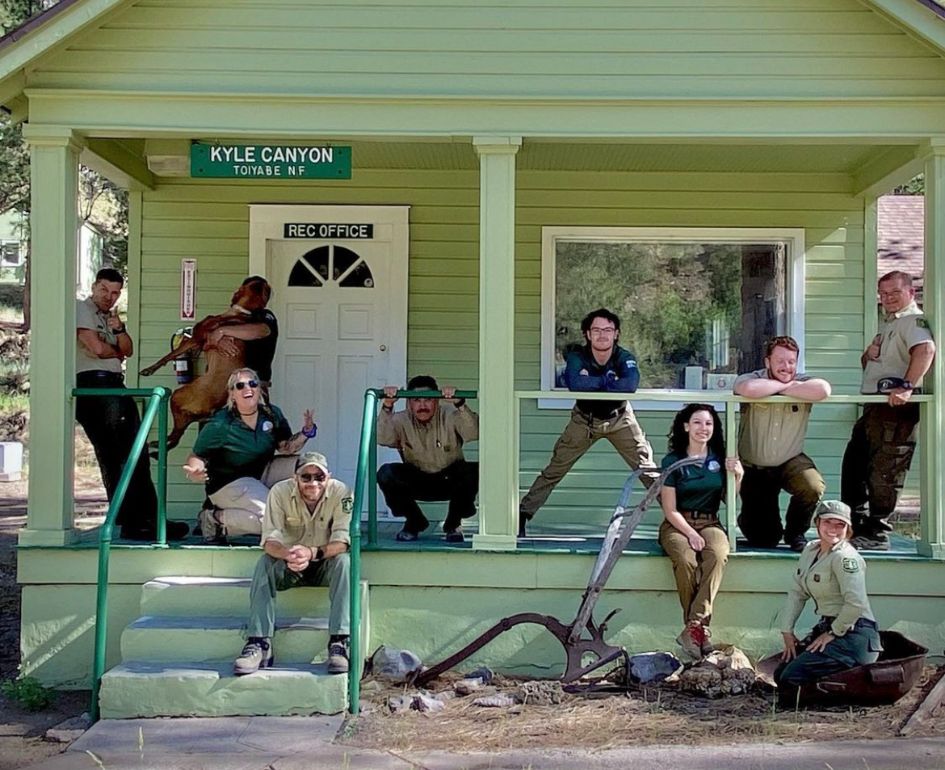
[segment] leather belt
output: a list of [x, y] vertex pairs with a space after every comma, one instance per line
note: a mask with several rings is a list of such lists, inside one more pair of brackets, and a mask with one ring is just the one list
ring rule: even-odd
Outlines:
[[695, 519], [705, 518], [706, 519], [714, 519], [718, 517], [717, 513], [710, 512], [696, 511], [679, 511], [684, 516], [689, 517]]
[[582, 417], [589, 420], [609, 421], [618, 418], [627, 412], [626, 405], [624, 405], [603, 415], [599, 415], [579, 409], [578, 410]]

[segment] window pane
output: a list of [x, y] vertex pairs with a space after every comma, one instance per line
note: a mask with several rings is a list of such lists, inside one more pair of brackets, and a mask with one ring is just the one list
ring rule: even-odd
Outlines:
[[556, 381], [569, 351], [585, 344], [580, 329], [580, 321], [589, 311], [603, 306], [617, 313], [622, 322], [619, 344], [635, 352], [641, 371], [641, 388], [701, 387], [710, 373], [731, 374], [761, 367], [763, 340], [785, 330], [786, 245], [782, 243], [760, 244], [677, 242], [620, 242], [561, 240], [556, 241]]

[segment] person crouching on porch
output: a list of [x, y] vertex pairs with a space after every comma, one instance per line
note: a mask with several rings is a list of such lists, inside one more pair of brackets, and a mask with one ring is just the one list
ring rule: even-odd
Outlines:
[[[377, 472], [377, 482], [393, 515], [406, 519], [403, 528], [396, 536], [397, 541], [414, 541], [430, 524], [416, 501], [450, 501], [443, 527], [446, 542], [464, 542], [461, 520], [475, 515], [479, 475], [478, 463], [466, 461], [463, 455], [463, 443], [478, 439], [478, 415], [466, 405], [465, 398], [454, 398], [455, 387], [442, 388], [443, 399], [452, 401], [452, 405], [440, 405], [437, 397], [409, 398], [407, 410], [393, 413], [398, 386], [387, 386], [377, 425], [377, 440], [379, 445], [398, 449], [403, 462], [384, 464]], [[407, 390], [439, 390], [437, 383], [432, 376], [420, 375], [412, 378], [407, 385]]]
[[729, 552], [729, 540], [717, 514], [726, 489], [726, 471], [734, 474], [736, 491], [740, 488], [744, 472], [738, 457], [725, 458], [725, 445], [720, 418], [715, 409], [708, 404], [689, 404], [677, 413], [673, 421], [668, 444], [669, 452], [662, 461], [663, 470], [686, 457], [703, 458], [702, 464], [680, 468], [665, 478], [661, 492], [661, 504], [665, 519], [659, 530], [659, 544], [671, 559], [685, 625], [677, 640], [688, 657], [696, 661], [712, 651], [709, 626], [714, 601], [721, 583]]
[[[851, 508], [840, 500], [821, 501], [816, 508], [815, 517], [818, 540], [808, 543], [800, 558], [780, 619], [783, 642], [782, 662], [773, 674], [778, 687], [781, 702], [795, 704], [796, 688], [826, 676], [858, 666], [876, 662], [882, 649], [878, 629], [866, 591], [866, 562], [850, 542], [852, 531]], [[802, 643], [795, 637], [794, 628], [808, 598], [813, 598], [820, 619]]]
[[213, 416], [201, 430], [183, 469], [188, 480], [205, 483], [209, 502], [200, 513], [200, 524], [204, 539], [210, 542], [219, 542], [225, 538], [259, 534], [269, 489], [261, 479], [277, 451], [282, 454], [296, 454], [317, 431], [312, 410], [304, 410], [302, 430], [294, 434], [280, 409], [263, 399], [259, 377], [253, 369], [241, 368], [231, 373], [227, 385], [227, 405]]
[[266, 504], [261, 541], [264, 552], [257, 563], [250, 591], [250, 615], [245, 646], [234, 664], [234, 674], [245, 675], [274, 665], [272, 638], [274, 634], [277, 592], [300, 586], [328, 586], [330, 604], [327, 670], [330, 674], [345, 673], [349, 670], [349, 529], [353, 507], [353, 493], [345, 484], [331, 477], [325, 456], [317, 452], [306, 452], [298, 458], [293, 477], [276, 483], [270, 491]]

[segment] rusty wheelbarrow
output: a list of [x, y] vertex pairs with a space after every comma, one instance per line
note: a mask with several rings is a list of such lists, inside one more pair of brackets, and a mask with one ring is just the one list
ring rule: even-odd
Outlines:
[[604, 639], [607, 622], [618, 610], [614, 610], [598, 625], [593, 619], [593, 611], [604, 587], [615, 565], [648, 507], [657, 497], [665, 479], [679, 468], [703, 462], [703, 458], [684, 458], [665, 469], [646, 491], [640, 502], [631, 511], [626, 509], [635, 482], [641, 474], [641, 470], [633, 471], [624, 485], [609, 525], [575, 619], [567, 624], [550, 615], [530, 612], [520, 613], [504, 618], [456, 653], [437, 664], [419, 673], [414, 679], [415, 684], [421, 686], [466, 659], [497, 637], [517, 625], [531, 623], [545, 627], [563, 646], [566, 656], [566, 668], [560, 680], [564, 683], [571, 683], [619, 659], [626, 668], [628, 656], [624, 648], [608, 644]]
[[[912, 689], [921, 675], [928, 649], [894, 631], [879, 631], [884, 650], [876, 662], [842, 671], [803, 685], [799, 688], [799, 703], [803, 705], [862, 705], [867, 706], [893, 704]], [[758, 670], [772, 677], [781, 660], [780, 652], [762, 659], [758, 664]], [[793, 706], [796, 700], [793, 689], [787, 705]]]

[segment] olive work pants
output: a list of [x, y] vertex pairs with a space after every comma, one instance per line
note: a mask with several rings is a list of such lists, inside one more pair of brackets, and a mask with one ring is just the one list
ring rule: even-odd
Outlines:
[[841, 500], [851, 507], [854, 536], [861, 535], [874, 539], [886, 539], [892, 527], [887, 520], [895, 511], [915, 450], [919, 419], [919, 407], [917, 403], [894, 407], [885, 404], [869, 404], [864, 407], [863, 414], [855, 424], [842, 460]]
[[[882, 649], [877, 625], [874, 621], [861, 617], [844, 636], [835, 638], [821, 652], [802, 652], [789, 663], [780, 663], [773, 676], [781, 691], [779, 695], [788, 697], [790, 703], [790, 693], [802, 685], [851, 668], [876, 662]], [[823, 632], [829, 631], [833, 618], [820, 620], [801, 645], [806, 647]]]
[[[779, 466], [763, 467], [746, 465], [741, 488], [741, 510], [738, 517], [738, 525], [751, 547], [775, 548], [783, 536], [784, 542], [790, 544], [793, 539], [803, 535], [810, 527], [814, 511], [826, 488], [824, 480], [811, 459], [805, 454], [801, 453]], [[792, 495], [782, 527], [778, 497], [782, 489]]]
[[263, 553], [257, 563], [250, 590], [250, 612], [246, 636], [270, 638], [274, 635], [276, 613], [276, 592], [302, 586], [328, 586], [330, 606], [329, 617], [329, 635], [334, 636], [349, 636], [349, 599], [350, 595], [349, 576], [349, 554], [346, 552], [311, 564], [300, 574], [288, 569], [285, 561]]
[[693, 517], [683, 512], [684, 519], [705, 539], [705, 548], [697, 553], [690, 545], [686, 536], [667, 521], [663, 521], [659, 531], [659, 543], [671, 560], [678, 593], [685, 623], [696, 620], [705, 625], [710, 623], [714, 600], [719, 590], [730, 551], [728, 536], [721, 526], [717, 517]]
[[551, 460], [534, 481], [520, 504], [520, 513], [531, 520], [554, 489], [582, 456], [601, 438], [609, 441], [632, 470], [647, 469], [640, 480], [648, 487], [660, 474], [654, 464], [652, 450], [631, 408], [613, 419], [605, 420], [590, 417], [574, 407], [571, 412], [570, 420], [554, 446]]

